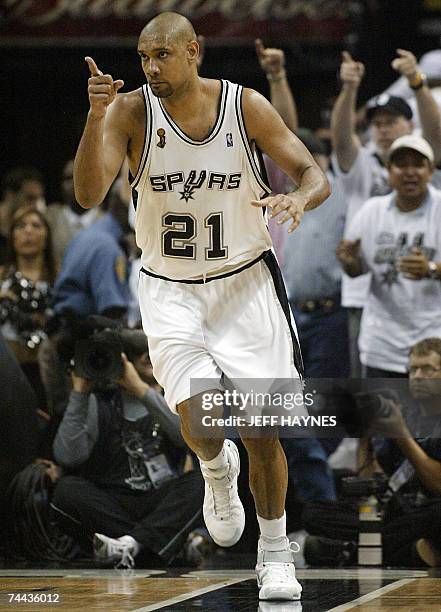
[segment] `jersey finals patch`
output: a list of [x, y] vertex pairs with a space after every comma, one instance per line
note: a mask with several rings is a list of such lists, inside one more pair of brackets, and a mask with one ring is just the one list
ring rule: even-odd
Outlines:
[[162, 128], [158, 128], [157, 132], [158, 138], [159, 136], [159, 141], [157, 142], [157, 146], [160, 148], [164, 148], [166, 143], [165, 136], [165, 130]]

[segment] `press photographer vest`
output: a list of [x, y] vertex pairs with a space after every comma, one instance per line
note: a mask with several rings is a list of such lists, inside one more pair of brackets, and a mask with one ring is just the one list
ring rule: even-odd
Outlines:
[[124, 418], [123, 399], [120, 388], [116, 390], [95, 393], [97, 401], [98, 437], [89, 458], [81, 467], [79, 471], [80, 475], [102, 487], [117, 488], [143, 493], [159, 486], [161, 482], [152, 482], [149, 469], [147, 465], [149, 460], [160, 455], [165, 456], [170, 467], [170, 473], [166, 473], [164, 481], [176, 476], [179, 470], [181, 454], [160, 432], [149, 413], [145, 416], [133, 421]]

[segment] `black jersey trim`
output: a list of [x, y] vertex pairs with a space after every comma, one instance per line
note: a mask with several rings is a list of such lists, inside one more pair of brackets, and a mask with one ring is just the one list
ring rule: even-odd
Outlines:
[[258, 165], [259, 169], [259, 173], [261, 176], [266, 186], [270, 189], [270, 193], [272, 193], [272, 190], [267, 171], [264, 161], [263, 156], [263, 154], [260, 148], [256, 145], [255, 151], [257, 160], [256, 162]]
[[146, 85], [143, 85], [142, 89], [145, 108], [146, 121], [143, 150], [138, 170], [131, 184], [132, 190], [136, 188], [143, 173], [148, 156], [150, 148], [152, 136], [152, 132], [153, 116], [151, 104]]
[[132, 188], [132, 201], [135, 211], [137, 210], [138, 198], [138, 193], [135, 188]]
[[290, 308], [281, 272], [274, 253], [270, 250], [267, 250], [264, 255], [263, 262], [267, 267], [271, 275], [275, 289], [276, 294], [285, 316], [290, 330], [293, 347], [293, 352], [294, 364], [301, 378], [304, 378], [304, 366], [299, 342], [292, 326]]
[[221, 79], [221, 91], [219, 108], [217, 118], [214, 126], [206, 138], [202, 141], [197, 141], [192, 139], [182, 131], [165, 109], [160, 99], [158, 99], [160, 108], [166, 120], [178, 137], [188, 144], [199, 146], [207, 144], [213, 140], [218, 134], [223, 124], [226, 110], [226, 105], [229, 87], [228, 82]]
[[265, 177], [262, 175], [264, 171], [258, 165], [250, 146], [243, 117], [242, 106], [242, 99], [243, 87], [238, 85], [236, 92], [235, 101], [235, 107], [236, 117], [240, 133], [245, 149], [252, 172], [259, 185], [264, 191], [266, 196], [272, 192], [269, 186], [265, 181]]
[[208, 277], [205, 279], [198, 279], [194, 280], [188, 279], [173, 279], [160, 275], [154, 273], [149, 271], [142, 267], [140, 271], [144, 273], [149, 276], [172, 282], [188, 284], [205, 284], [212, 281], [232, 276], [249, 268], [264, 258], [266, 253], [271, 251], [265, 251], [255, 259], [241, 267], [232, 271], [219, 275]]

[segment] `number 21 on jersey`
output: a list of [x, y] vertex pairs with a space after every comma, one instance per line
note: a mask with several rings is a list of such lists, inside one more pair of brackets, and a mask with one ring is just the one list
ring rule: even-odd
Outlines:
[[[162, 255], [166, 257], [170, 257], [190, 259], [196, 259], [197, 244], [194, 242], [198, 233], [197, 221], [195, 217], [189, 213], [174, 213], [170, 212], [163, 215], [162, 222], [163, 227], [167, 228], [162, 233]], [[205, 259], [209, 260], [224, 259], [228, 257], [228, 247], [225, 246], [223, 240], [223, 212], [215, 212], [208, 215], [204, 220], [204, 227], [209, 230], [209, 243], [205, 248]]]

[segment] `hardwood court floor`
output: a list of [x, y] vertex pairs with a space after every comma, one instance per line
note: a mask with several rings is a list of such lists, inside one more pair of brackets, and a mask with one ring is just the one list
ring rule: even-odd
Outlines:
[[[0, 569], [0, 610], [25, 610], [29, 612], [51, 611], [86, 612], [105, 609], [110, 612], [147, 612], [154, 610], [220, 612], [343, 612], [350, 609], [359, 612], [388, 611], [392, 612], [441, 611], [441, 579], [432, 571], [361, 569], [301, 569], [296, 572], [304, 590], [301, 602], [259, 602], [254, 573], [250, 570], [151, 570], [41, 569]], [[59, 598], [59, 603], [29, 603], [34, 595], [46, 596], [46, 600]], [[21, 595], [21, 603], [17, 599], [9, 603], [12, 593]]]

